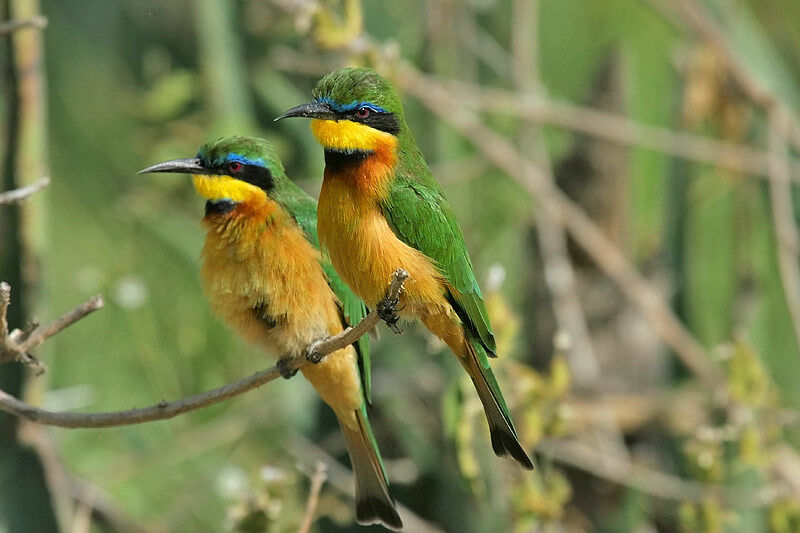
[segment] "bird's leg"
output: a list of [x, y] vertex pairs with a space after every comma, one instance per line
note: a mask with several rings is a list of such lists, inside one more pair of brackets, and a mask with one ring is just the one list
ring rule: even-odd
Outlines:
[[397, 313], [402, 310], [402, 308], [398, 308], [399, 298], [391, 298], [387, 296], [377, 303], [376, 309], [379, 317], [386, 323], [390, 330], [397, 334], [401, 334], [402, 330], [397, 325], [400, 318]]
[[319, 339], [314, 341], [307, 347], [306, 352], [306, 359], [310, 362], [314, 364], [319, 364], [325, 358], [325, 354], [320, 354], [317, 350], [317, 346], [322, 343], [325, 339]]
[[277, 361], [276, 366], [279, 372], [284, 379], [290, 379], [297, 373], [298, 369], [292, 366], [295, 361], [294, 357], [286, 356], [281, 358]]

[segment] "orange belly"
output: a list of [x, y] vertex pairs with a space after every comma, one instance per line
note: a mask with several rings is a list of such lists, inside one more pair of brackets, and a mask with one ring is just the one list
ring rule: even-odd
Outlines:
[[406, 269], [410, 275], [400, 299], [400, 315], [406, 319], [421, 319], [428, 329], [444, 341], [458, 355], [464, 357], [468, 352], [462, 323], [446, 298], [446, 281], [432, 261], [422, 253], [398, 239], [380, 210], [377, 199], [358, 190], [347, 177], [326, 172], [318, 203], [319, 237], [335, 268], [342, 278], [368, 306], [373, 307], [383, 298], [394, 271], [398, 268]]
[[411, 274], [403, 293], [401, 306], [405, 305], [404, 315], [412, 316], [422, 307], [445, 303], [443, 280], [438, 270], [424, 254], [400, 241], [394, 234], [380, 210], [377, 202], [350, 187], [345, 178], [325, 176], [318, 204], [319, 238], [337, 271], [343, 279], [368, 306], [374, 306], [384, 295], [393, 273], [398, 268], [403, 268]]
[[[235, 211], [230, 215], [210, 217], [205, 220], [209, 228], [202, 256], [201, 280], [213, 311], [228, 325], [248, 341], [281, 355], [299, 356], [312, 341], [341, 332], [343, 328], [336, 297], [328, 285], [319, 262], [319, 255], [288, 216], [275, 218], [267, 224], [255, 217], [236, 217]], [[320, 365], [306, 365], [302, 372], [321, 396], [345, 423], [356, 423], [354, 413], [362, 403], [355, 351], [351, 346], [330, 354]], [[273, 318], [264, 320], [264, 312]], [[261, 316], [255, 309], [263, 310]]]

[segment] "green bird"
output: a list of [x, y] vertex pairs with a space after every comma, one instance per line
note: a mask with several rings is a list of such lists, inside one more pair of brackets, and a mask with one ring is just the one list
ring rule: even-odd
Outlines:
[[[336, 270], [357, 295], [370, 307], [379, 305], [391, 273], [400, 266], [411, 274], [399, 306], [399, 316], [408, 319], [417, 318], [450, 347], [470, 376], [484, 407], [490, 430], [493, 449], [498, 456], [511, 455], [523, 468], [532, 469], [533, 464], [520, 444], [507, 406], [489, 363], [489, 357], [496, 357], [495, 339], [460, 227], [443, 193], [423, 157], [405, 120], [402, 104], [394, 88], [385, 78], [368, 68], [340, 68], [322, 78], [314, 90], [312, 102], [295, 107], [278, 118], [310, 117], [312, 133], [324, 148], [326, 166], [318, 206], [319, 237]], [[397, 321], [398, 315], [386, 309], [385, 316], [390, 323]]]
[[[167, 172], [191, 174], [196, 191], [207, 199], [204, 221], [207, 231], [202, 257], [201, 279], [204, 290], [214, 312], [245, 340], [285, 357], [277, 362], [285, 378], [293, 375], [287, 362], [306, 355], [306, 348], [316, 340], [340, 333], [366, 316], [366, 308], [319, 253], [315, 201], [289, 179], [272, 145], [261, 139], [246, 137], [229, 137], [203, 145], [195, 157], [169, 161], [151, 166], [141, 172]], [[381, 458], [367, 415], [370, 390], [368, 337], [364, 336], [355, 344], [329, 354], [322, 361], [309, 357], [316, 364], [303, 366], [301, 372], [336, 414], [345, 438], [356, 482], [356, 512], [359, 523], [366, 524], [381, 522], [392, 529], [401, 529], [402, 523], [394, 504]]]

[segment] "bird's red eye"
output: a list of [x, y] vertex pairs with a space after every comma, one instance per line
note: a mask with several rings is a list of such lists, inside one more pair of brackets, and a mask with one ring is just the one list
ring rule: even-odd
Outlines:
[[359, 107], [356, 112], [356, 115], [360, 118], [364, 118], [368, 117], [370, 113], [370, 109], [366, 107]]
[[228, 163], [228, 167], [229, 171], [234, 172], [238, 172], [242, 169], [243, 165], [241, 162], [235, 161], [233, 161]]

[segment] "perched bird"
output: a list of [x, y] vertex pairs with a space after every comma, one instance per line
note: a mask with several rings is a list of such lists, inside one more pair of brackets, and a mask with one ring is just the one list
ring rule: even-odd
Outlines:
[[[167, 172], [191, 174], [195, 190], [207, 200], [203, 222], [207, 230], [202, 256], [201, 281], [212, 309], [223, 321], [249, 342], [286, 356], [277, 362], [285, 378], [292, 377], [288, 361], [306, 355], [306, 348], [315, 341], [339, 333], [350, 324], [360, 321], [366, 314], [365, 306], [349, 289], [319, 252], [314, 200], [289, 179], [273, 147], [265, 140], [246, 137], [232, 137], [205, 144], [194, 158], [172, 160], [146, 168], [139, 173]], [[320, 362], [302, 366], [301, 372], [335, 413], [344, 434], [356, 481], [356, 510], [359, 523], [366, 524], [381, 522], [392, 529], [402, 528], [402, 522], [396, 510], [380, 454], [370, 426], [366, 409], [369, 396], [369, 347], [366, 335], [356, 344], [331, 353]]]
[[[427, 328], [445, 342], [457, 356], [471, 378], [483, 404], [490, 429], [493, 448], [497, 456], [510, 455], [524, 468], [530, 469], [534, 466], [520, 444], [503, 396], [489, 364], [489, 357], [496, 357], [495, 341], [482, 297], [458, 222], [423, 157], [405, 120], [401, 101], [391, 84], [373, 70], [365, 68], [340, 68], [322, 78], [314, 90], [312, 102], [291, 109], [278, 118], [311, 117], [311, 131], [324, 149], [326, 167], [318, 205], [319, 234], [321, 242], [340, 276], [369, 307], [378, 305], [387, 282], [395, 268], [403, 268], [411, 274], [401, 301], [399, 315], [408, 319], [419, 318]], [[398, 320], [396, 314], [387, 311], [385, 318], [389, 322]]]

